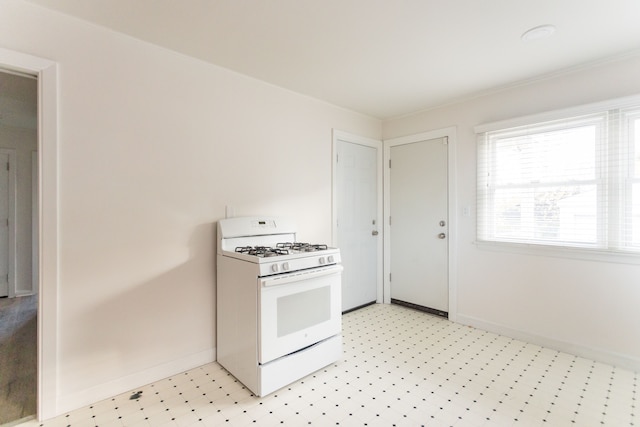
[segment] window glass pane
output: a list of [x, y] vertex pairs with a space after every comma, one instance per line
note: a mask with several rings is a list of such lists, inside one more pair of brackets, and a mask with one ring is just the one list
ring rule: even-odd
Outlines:
[[635, 141], [632, 141], [631, 144], [634, 148], [634, 176], [640, 178], [640, 118], [638, 118], [633, 121], [633, 136]]
[[632, 213], [631, 220], [631, 231], [632, 229], [631, 238], [631, 245], [635, 247], [640, 248], [640, 183], [635, 183], [632, 187], [632, 204], [631, 209]]
[[596, 142], [598, 134], [598, 125], [589, 125], [566, 129], [530, 134], [507, 138], [495, 139], [495, 155], [494, 184], [499, 185], [539, 182], [560, 182], [574, 180], [594, 180], [596, 176]]
[[494, 195], [494, 214], [495, 236], [503, 240], [534, 241], [542, 241], [548, 243], [563, 243], [594, 244], [597, 240], [597, 194], [595, 185], [584, 185], [582, 186], [554, 186], [497, 190]]

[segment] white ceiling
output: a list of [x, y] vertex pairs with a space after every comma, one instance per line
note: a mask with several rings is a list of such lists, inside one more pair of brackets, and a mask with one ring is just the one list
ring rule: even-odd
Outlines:
[[[34, 3], [98, 24], [276, 85], [381, 119], [407, 114], [541, 76], [619, 56], [640, 53], [640, 1], [636, 0], [93, 0], [28, 0]], [[554, 24], [558, 29], [551, 38], [525, 43], [519, 37], [528, 29], [543, 24]]]

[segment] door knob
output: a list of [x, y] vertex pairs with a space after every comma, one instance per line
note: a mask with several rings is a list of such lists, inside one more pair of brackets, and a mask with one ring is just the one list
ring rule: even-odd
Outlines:
[[444, 239], [446, 238], [446, 234], [444, 233], [440, 233], [439, 235], [438, 233], [438, 238], [440, 239]]
[[372, 233], [373, 236], [377, 236], [379, 234], [377, 230], [373, 230]]

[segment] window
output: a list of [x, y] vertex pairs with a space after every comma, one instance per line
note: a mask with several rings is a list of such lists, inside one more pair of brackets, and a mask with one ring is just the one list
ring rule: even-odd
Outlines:
[[478, 150], [478, 241], [512, 243], [542, 246], [568, 247], [620, 252], [640, 252], [640, 100], [636, 100], [636, 107], [612, 107], [581, 114], [565, 115], [560, 119], [533, 121], [524, 125], [512, 126], [496, 124], [480, 127]]

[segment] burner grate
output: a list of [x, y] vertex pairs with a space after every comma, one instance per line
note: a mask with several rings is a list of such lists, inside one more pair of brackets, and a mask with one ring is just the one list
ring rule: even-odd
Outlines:
[[282, 243], [277, 243], [276, 247], [260, 246], [240, 246], [235, 248], [235, 252], [260, 257], [271, 257], [284, 255], [288, 255], [294, 253], [301, 253], [322, 251], [328, 249], [327, 244], [312, 244], [301, 242], [286, 242]]
[[282, 255], [288, 255], [289, 253], [288, 249], [279, 248], [275, 248], [263, 246], [244, 246], [240, 247], [236, 247], [235, 252], [261, 257], [270, 257]]
[[294, 251], [305, 252], [314, 252], [328, 249], [328, 246], [325, 244], [311, 244], [303, 242], [285, 242], [283, 243], [277, 243], [276, 246], [278, 248], [290, 249]]

